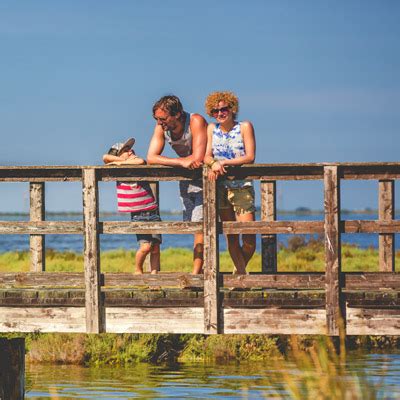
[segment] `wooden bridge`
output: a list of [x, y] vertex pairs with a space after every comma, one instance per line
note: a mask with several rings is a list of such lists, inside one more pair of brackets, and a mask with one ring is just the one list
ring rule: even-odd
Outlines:
[[[110, 167], [106, 166], [0, 167], [0, 182], [30, 182], [30, 222], [0, 222], [0, 234], [30, 234], [31, 273], [0, 273], [0, 332], [58, 332], [207, 333], [324, 334], [336, 336], [342, 327], [348, 335], [400, 335], [400, 275], [395, 272], [394, 253], [394, 234], [400, 232], [400, 221], [394, 219], [394, 181], [400, 178], [400, 163], [345, 163], [340, 164], [292, 164], [250, 165], [230, 169], [232, 176], [261, 181], [261, 220], [247, 223], [229, 222], [220, 223], [217, 219], [215, 183], [207, 180], [203, 170], [204, 194], [204, 223], [168, 222], [147, 223], [99, 221], [98, 181], [169, 181], [201, 178], [202, 170], [192, 171], [176, 168], [149, 166]], [[162, 273], [155, 275], [138, 275], [119, 273], [102, 273], [100, 265], [99, 234], [165, 233], [166, 234], [191, 234], [205, 232], [204, 275], [197, 276], [185, 273]], [[276, 188], [277, 182], [289, 180], [323, 180], [325, 221], [276, 221]], [[277, 264], [276, 234], [323, 234], [325, 239], [325, 273], [281, 273]], [[253, 233], [262, 235], [262, 265], [259, 272], [243, 276], [219, 273], [219, 233]], [[340, 203], [340, 180], [379, 180], [379, 220], [341, 220]], [[45, 234], [82, 234], [84, 241], [84, 273], [51, 273], [45, 271]], [[379, 272], [345, 273], [341, 270], [341, 233], [379, 233]], [[45, 221], [45, 182], [67, 182], [80, 181], [83, 188], [83, 221]]]

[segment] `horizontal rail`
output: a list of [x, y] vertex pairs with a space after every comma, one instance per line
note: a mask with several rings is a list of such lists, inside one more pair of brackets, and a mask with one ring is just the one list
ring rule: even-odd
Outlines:
[[[170, 181], [196, 179], [201, 179], [201, 169], [190, 170], [183, 168], [154, 165], [136, 166], [101, 166], [0, 166], [0, 181], [21, 182], [70, 181], [82, 181], [82, 171], [86, 169], [92, 169], [96, 171], [98, 181], [132, 180], [137, 181]], [[244, 165], [240, 167], [230, 167], [227, 175], [242, 179], [267, 180], [323, 180], [325, 166], [337, 166], [340, 179], [351, 180], [368, 180], [372, 179], [377, 180], [400, 179], [400, 163], [307, 163], [305, 164], [258, 164]]]
[[[255, 221], [253, 222], [227, 222], [219, 223], [217, 227], [218, 233], [223, 234], [319, 234], [324, 233], [324, 221]], [[99, 233], [104, 234], [131, 234], [135, 233], [148, 234], [160, 233], [161, 234], [190, 234], [201, 233], [203, 228], [202, 223], [169, 221], [159, 222], [149, 222], [144, 225], [139, 222], [117, 221], [105, 221], [99, 223]], [[76, 221], [39, 221], [35, 222], [25, 221], [0, 221], [0, 234], [84, 234], [83, 223]], [[340, 233], [376, 233], [381, 234], [400, 233], [400, 220], [385, 221], [373, 220], [346, 220], [340, 222]]]
[[[310, 273], [289, 273], [240, 275], [220, 274], [220, 288], [237, 288], [246, 289], [255, 288], [285, 290], [292, 289], [321, 290], [325, 289], [325, 273]], [[100, 280], [101, 286], [125, 288], [133, 287], [152, 288], [178, 287], [182, 289], [193, 288], [203, 289], [204, 285], [203, 276], [184, 273], [166, 273], [137, 275], [125, 273], [103, 273]], [[0, 273], [0, 288], [22, 287], [29, 288], [49, 287], [53, 288], [84, 287], [84, 273], [59, 273], [47, 272], [45, 273]], [[355, 272], [341, 272], [344, 281], [343, 290], [400, 290], [400, 274], [392, 272], [363, 273]]]

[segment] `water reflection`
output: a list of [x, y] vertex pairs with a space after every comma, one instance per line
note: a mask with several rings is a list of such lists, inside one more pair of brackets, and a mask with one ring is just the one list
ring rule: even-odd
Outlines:
[[[285, 397], [280, 384], [271, 379], [276, 372], [272, 364], [264, 363], [253, 363], [236, 365], [212, 365], [192, 364], [176, 365], [172, 367], [141, 364], [125, 368], [115, 367], [88, 368], [73, 366], [27, 366], [27, 390], [26, 397], [32, 399], [58, 398], [67, 399], [121, 399], [133, 398], [150, 399], [166, 398], [175, 399], [181, 398], [204, 399], [211, 399], [220, 398], [239, 399], [248, 398], [252, 399]], [[363, 355], [358, 354], [348, 357], [348, 368], [350, 372], [357, 372], [366, 376], [368, 380], [380, 384], [381, 398], [400, 398], [400, 354], [385, 354]], [[299, 377], [299, 371], [295, 369], [291, 362], [287, 362], [287, 373]], [[350, 375], [344, 379], [355, 379]]]

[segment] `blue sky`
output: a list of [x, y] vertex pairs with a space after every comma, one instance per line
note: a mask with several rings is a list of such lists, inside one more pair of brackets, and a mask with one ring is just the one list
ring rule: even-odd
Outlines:
[[[155, 100], [167, 93], [177, 94], [188, 111], [204, 113], [204, 99], [212, 90], [232, 90], [240, 97], [240, 118], [251, 120], [255, 127], [257, 143], [257, 163], [352, 161], [397, 161], [400, 138], [400, 2], [394, 1], [218, 1], [191, 2], [187, 1], [37, 1], [1, 1], [0, 6], [0, 131], [3, 144], [0, 148], [0, 165], [96, 165], [101, 163], [101, 156], [113, 142], [132, 136], [137, 138], [136, 152], [145, 156], [154, 125], [150, 111]], [[279, 184], [278, 208], [292, 209], [301, 206], [322, 209], [322, 183]], [[81, 210], [79, 184], [48, 184], [46, 206], [50, 210]], [[377, 207], [376, 181], [365, 184], [345, 182], [342, 205], [346, 208]], [[0, 185], [0, 211], [27, 211], [27, 184], [4, 184]], [[160, 205], [165, 209], [180, 208], [175, 185], [163, 185]], [[115, 209], [113, 185], [101, 184], [101, 209]]]

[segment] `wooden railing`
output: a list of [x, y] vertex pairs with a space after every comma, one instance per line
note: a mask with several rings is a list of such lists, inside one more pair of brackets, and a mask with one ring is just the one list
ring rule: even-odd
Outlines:
[[[338, 335], [340, 326], [349, 334], [400, 334], [400, 276], [395, 271], [394, 234], [400, 232], [400, 222], [394, 219], [394, 181], [400, 178], [400, 163], [354, 163], [322, 164], [293, 164], [249, 165], [230, 169], [231, 176], [261, 181], [261, 220], [247, 223], [217, 221], [216, 184], [207, 179], [206, 169], [203, 169], [204, 223], [172, 222], [156, 222], [143, 224], [139, 222], [100, 221], [98, 209], [99, 200], [98, 185], [99, 181], [171, 181], [201, 178], [202, 171], [155, 166], [115, 167], [0, 167], [0, 181], [17, 182], [30, 182], [30, 222], [0, 222], [0, 234], [30, 234], [31, 273], [0, 273], [0, 286], [5, 292], [0, 301], [0, 331], [32, 331], [140, 332], [247, 333], [302, 333]], [[166, 234], [192, 234], [205, 232], [204, 275], [198, 276], [182, 273], [162, 273], [158, 275], [101, 274], [99, 234], [161, 233]], [[325, 221], [276, 221], [276, 184], [282, 180], [323, 180]], [[283, 273], [278, 271], [276, 234], [323, 234], [325, 239], [325, 273]], [[219, 233], [230, 234], [239, 233], [262, 234], [262, 260], [261, 273], [239, 276], [219, 273]], [[379, 180], [379, 220], [341, 220], [340, 205], [340, 182], [347, 179], [356, 180]], [[84, 273], [45, 273], [45, 234], [82, 234], [84, 238]], [[341, 269], [341, 233], [379, 233], [379, 273], [344, 273]], [[45, 221], [45, 181], [81, 181], [83, 190], [83, 221]], [[132, 291], [126, 298], [114, 296], [109, 289], [127, 290], [144, 286], [153, 290], [173, 286], [180, 288], [179, 296], [168, 297], [165, 292], [159, 297], [136, 298]], [[9, 295], [10, 289], [23, 291], [43, 288], [59, 290], [57, 298], [42, 302], [39, 295], [29, 297]], [[72, 288], [84, 288], [84, 298]], [[376, 295], [372, 303], [368, 295], [371, 291]], [[285, 291], [281, 297], [277, 296], [277, 291]], [[65, 288], [71, 289], [66, 295]]]

